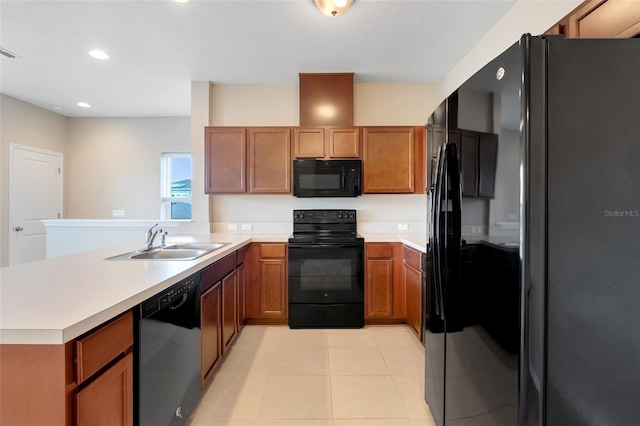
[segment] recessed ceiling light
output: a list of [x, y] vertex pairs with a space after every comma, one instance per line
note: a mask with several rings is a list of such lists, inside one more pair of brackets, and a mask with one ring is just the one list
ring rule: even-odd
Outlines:
[[109, 55], [107, 54], [103, 51], [98, 49], [95, 49], [88, 52], [93, 57], [97, 59], [104, 60], [109, 59]]
[[78, 102], [77, 105], [84, 108], [90, 108], [91, 106], [90, 104], [83, 102]]
[[55, 105], [51, 105], [51, 109], [55, 111], [62, 111], [62, 107]]
[[191, 0], [174, 0], [174, 2], [179, 3], [183, 3], [181, 4], [189, 2]]

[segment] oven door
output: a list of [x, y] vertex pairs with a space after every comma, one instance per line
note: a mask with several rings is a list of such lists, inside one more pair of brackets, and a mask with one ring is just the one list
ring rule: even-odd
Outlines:
[[327, 243], [325, 244], [289, 244], [289, 303], [296, 304], [324, 304], [347, 303], [364, 303], [363, 243], [343, 243], [337, 244]]

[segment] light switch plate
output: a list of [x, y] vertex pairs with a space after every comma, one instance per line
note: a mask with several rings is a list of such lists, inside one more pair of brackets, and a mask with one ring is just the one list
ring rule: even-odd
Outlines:
[[252, 225], [250, 224], [242, 224], [241, 226], [241, 230], [244, 231], [251, 231], [252, 229]]
[[112, 210], [112, 217], [125, 217], [125, 210]]
[[228, 224], [227, 226], [227, 230], [232, 231], [237, 231], [238, 229], [238, 225], [236, 224]]
[[397, 225], [397, 229], [401, 231], [407, 231], [409, 229], [408, 224], [403, 224], [401, 223]]

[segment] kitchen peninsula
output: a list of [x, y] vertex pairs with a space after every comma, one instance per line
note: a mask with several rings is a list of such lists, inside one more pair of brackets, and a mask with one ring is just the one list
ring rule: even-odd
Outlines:
[[[230, 244], [192, 261], [161, 261], [153, 260], [104, 261], [105, 258], [141, 248], [142, 243], [131, 243], [115, 247], [74, 254], [0, 269], [0, 387], [3, 396], [0, 409], [0, 424], [20, 424], [81, 425], [82, 412], [78, 409], [80, 394], [109, 373], [115, 372], [114, 389], [123, 394], [116, 401], [124, 419], [131, 408], [131, 390], [120, 384], [131, 380], [132, 370], [130, 363], [133, 344], [131, 314], [132, 308], [176, 283], [242, 249], [246, 246], [263, 245], [284, 245], [289, 234], [247, 234], [222, 233], [174, 237], [170, 242], [226, 242]], [[364, 236], [369, 241], [388, 241], [425, 250], [425, 235], [376, 234]], [[93, 347], [96, 353], [113, 351], [117, 353], [104, 364], [92, 370], [82, 358]], [[249, 283], [245, 294], [247, 308], [256, 303], [250, 288], [260, 283]], [[103, 339], [96, 344], [91, 341], [93, 337]]]

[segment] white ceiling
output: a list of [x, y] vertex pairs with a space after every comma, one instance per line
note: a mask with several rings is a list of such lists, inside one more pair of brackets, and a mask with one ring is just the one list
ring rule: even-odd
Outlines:
[[[270, 0], [252, 1], [194, 0], [182, 5], [170, 0], [136, 1], [114, 0], [55, 1], [1, 0], [0, 5], [0, 46], [19, 56], [17, 60], [1, 57], [0, 92], [48, 109], [54, 105], [62, 107], [61, 114], [68, 116], [189, 116], [191, 81], [210, 81], [221, 84], [298, 84], [298, 72], [355, 72], [355, 83], [439, 83], [480, 39], [514, 4], [516, 0], [480, 1], [356, 0], [348, 14], [338, 18], [328, 18], [318, 11], [311, 0]], [[86, 53], [95, 48], [103, 49], [112, 57], [107, 61], [98, 61]], [[81, 101], [92, 104], [88, 110], [75, 105]]]

